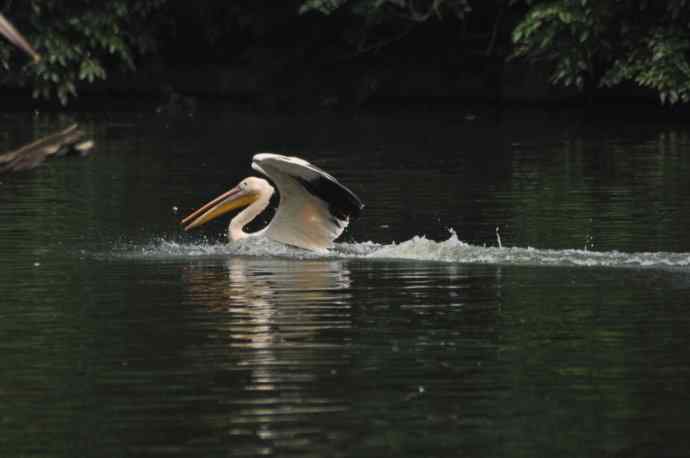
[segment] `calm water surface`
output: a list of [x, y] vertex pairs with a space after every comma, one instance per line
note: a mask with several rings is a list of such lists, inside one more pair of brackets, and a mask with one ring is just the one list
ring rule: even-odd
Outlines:
[[[480, 115], [473, 123], [464, 115], [258, 116], [211, 106], [190, 118], [157, 118], [151, 109], [122, 113], [72, 115], [92, 133], [99, 147], [91, 158], [55, 161], [33, 171], [0, 178], [0, 457], [104, 457], [365, 456], [450, 457], [687, 457], [690, 440], [690, 128], [660, 123], [589, 121], [541, 112], [511, 112], [499, 123]], [[225, 220], [188, 235], [176, 224], [181, 216], [250, 174], [250, 157], [259, 150], [301, 155], [341, 178], [368, 204], [334, 251], [323, 257], [264, 243], [225, 245]], [[59, 116], [0, 115], [0, 151], [67, 123]]]

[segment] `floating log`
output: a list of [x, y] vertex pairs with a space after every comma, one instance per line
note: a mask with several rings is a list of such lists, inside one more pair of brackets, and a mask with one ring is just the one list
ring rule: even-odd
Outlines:
[[83, 131], [79, 129], [77, 123], [63, 130], [49, 135], [17, 149], [0, 155], [0, 173], [7, 172], [13, 172], [31, 169], [39, 165], [47, 159], [54, 157], [60, 157], [74, 155], [84, 156], [88, 155], [95, 145], [92, 140], [86, 139]]

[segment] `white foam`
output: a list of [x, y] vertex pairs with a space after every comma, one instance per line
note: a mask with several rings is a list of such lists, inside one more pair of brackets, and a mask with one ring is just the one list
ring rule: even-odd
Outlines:
[[690, 253], [649, 252], [627, 253], [616, 251], [601, 252], [576, 249], [559, 250], [515, 247], [487, 247], [471, 245], [461, 241], [455, 232], [451, 231], [450, 237], [443, 241], [434, 241], [420, 235], [400, 243], [382, 244], [373, 242], [349, 243], [337, 243], [333, 249], [323, 253], [316, 253], [292, 247], [263, 238], [249, 239], [233, 243], [215, 242], [178, 242], [160, 239], [142, 246], [124, 245], [117, 248], [110, 255], [127, 258], [166, 259], [232, 256], [272, 257], [303, 259], [353, 258], [378, 259], [395, 259], [472, 264], [561, 266], [632, 268], [657, 268], [690, 269]]

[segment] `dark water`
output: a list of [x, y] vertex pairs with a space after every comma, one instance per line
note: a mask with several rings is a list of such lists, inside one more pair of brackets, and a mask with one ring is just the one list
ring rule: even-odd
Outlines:
[[[54, 161], [30, 172], [0, 178], [0, 457], [288, 456], [529, 457], [687, 457], [690, 444], [690, 128], [662, 123], [587, 121], [541, 112], [509, 112], [500, 124], [482, 116], [470, 123], [463, 114], [382, 116], [257, 116], [212, 107], [191, 118], [162, 118], [148, 113], [74, 114], [96, 139], [97, 149], [92, 158]], [[179, 217], [249, 175], [251, 155], [259, 150], [300, 154], [347, 182], [368, 206], [333, 253], [320, 257], [272, 246], [225, 246], [222, 221], [189, 235], [179, 231]], [[0, 115], [0, 151], [51, 130], [67, 120], [56, 116]], [[504, 248], [497, 248], [496, 227]]]

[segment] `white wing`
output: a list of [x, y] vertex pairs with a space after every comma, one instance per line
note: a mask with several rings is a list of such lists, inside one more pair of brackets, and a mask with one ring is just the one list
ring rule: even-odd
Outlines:
[[252, 167], [267, 176], [277, 185], [280, 196], [280, 202], [275, 216], [265, 231], [265, 235], [276, 241], [312, 250], [321, 250], [331, 247], [334, 240], [339, 237], [347, 226], [350, 218], [358, 215], [363, 205], [356, 195], [330, 175], [312, 164], [299, 158], [267, 153], [254, 155]]

